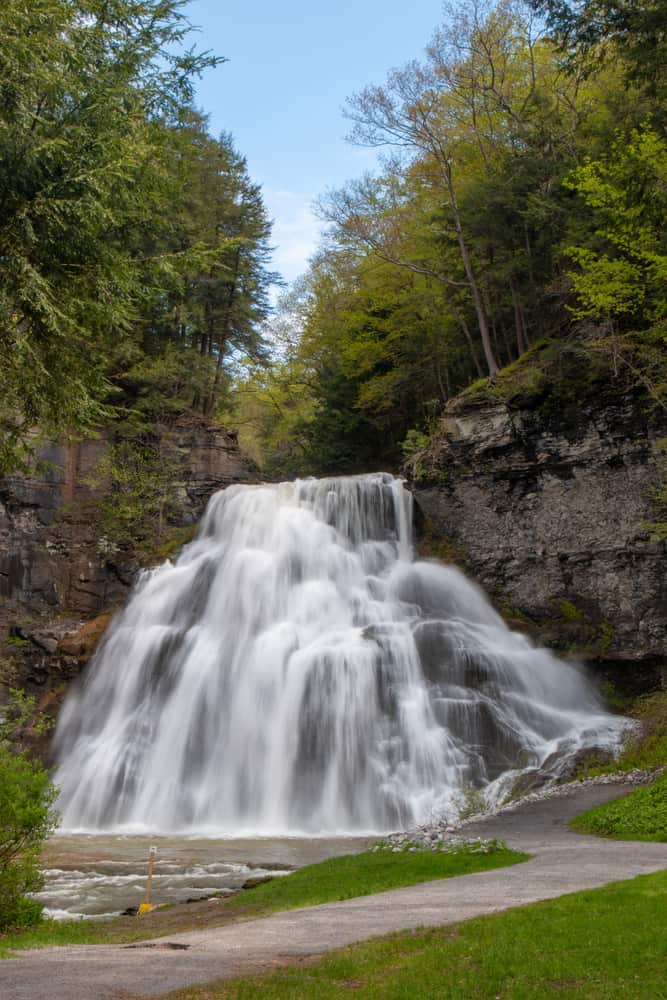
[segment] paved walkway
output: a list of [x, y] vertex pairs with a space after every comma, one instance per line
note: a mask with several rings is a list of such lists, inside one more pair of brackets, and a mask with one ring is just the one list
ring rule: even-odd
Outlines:
[[582, 789], [570, 796], [532, 804], [466, 828], [466, 835], [503, 838], [511, 846], [535, 855], [529, 862], [508, 868], [432, 882], [375, 895], [278, 914], [258, 920], [201, 931], [177, 934], [135, 946], [73, 946], [21, 953], [16, 959], [0, 962], [0, 997], [10, 1000], [112, 1000], [157, 995], [182, 987], [271, 968], [306, 955], [317, 955], [365, 939], [395, 931], [445, 924], [667, 868], [667, 844], [609, 841], [576, 835], [567, 830], [566, 821], [586, 808], [628, 792], [625, 786], [595, 786]]

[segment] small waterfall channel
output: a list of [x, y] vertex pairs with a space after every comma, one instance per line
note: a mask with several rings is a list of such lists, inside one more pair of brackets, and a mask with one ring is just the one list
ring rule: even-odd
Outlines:
[[197, 537], [175, 561], [145, 574], [61, 713], [56, 736], [62, 826], [69, 830], [275, 836], [355, 833], [396, 829], [443, 814], [455, 816], [471, 787], [491, 800], [500, 796], [522, 771], [566, 761], [583, 746], [616, 746], [624, 721], [608, 714], [581, 672], [507, 628], [480, 590], [455, 568], [412, 558], [412, 495], [390, 474], [231, 487], [211, 499]]

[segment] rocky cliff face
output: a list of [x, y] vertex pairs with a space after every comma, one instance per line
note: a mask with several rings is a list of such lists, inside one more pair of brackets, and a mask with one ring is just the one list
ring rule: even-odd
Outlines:
[[652, 541], [646, 524], [657, 516], [652, 495], [661, 473], [657, 442], [667, 434], [667, 415], [628, 395], [564, 406], [513, 405], [483, 394], [456, 399], [448, 407], [425, 471], [414, 484], [415, 499], [426, 518], [427, 531], [443, 536], [510, 619], [565, 652], [594, 662], [616, 681], [635, 690], [667, 682], [667, 543]]
[[[109, 611], [123, 602], [140, 567], [134, 556], [108, 550], [100, 536], [96, 515], [101, 489], [86, 485], [109, 444], [104, 431], [97, 437], [71, 445], [45, 444], [38, 451], [33, 475], [18, 474], [0, 479], [0, 703], [3, 690], [15, 684], [38, 696], [39, 707], [54, 712], [66, 687], [88, 659], [109, 620]], [[170, 527], [176, 538], [197, 521], [212, 493], [234, 482], [252, 481], [257, 471], [241, 454], [236, 434], [196, 418], [183, 418], [169, 433], [170, 454], [177, 457], [174, 467], [179, 469], [173, 482]]]

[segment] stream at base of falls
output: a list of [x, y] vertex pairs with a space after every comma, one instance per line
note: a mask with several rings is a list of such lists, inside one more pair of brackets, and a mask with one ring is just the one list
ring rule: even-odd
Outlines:
[[137, 907], [144, 899], [148, 853], [151, 846], [158, 847], [152, 882], [152, 901], [156, 904], [185, 902], [240, 888], [246, 880], [266, 875], [277, 876], [304, 865], [316, 863], [331, 857], [363, 851], [378, 838], [343, 837], [339, 838], [279, 838], [211, 839], [166, 837], [63, 834], [51, 838], [44, 847], [41, 864], [45, 877], [44, 890], [35, 896], [45, 907], [45, 916], [59, 919], [115, 917], [129, 907]]

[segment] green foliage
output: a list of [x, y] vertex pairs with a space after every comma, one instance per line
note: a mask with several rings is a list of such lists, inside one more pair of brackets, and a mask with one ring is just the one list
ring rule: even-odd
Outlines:
[[462, 791], [459, 800], [459, 815], [460, 819], [467, 819], [471, 817], [483, 814], [487, 809], [487, 804], [482, 790], [472, 785], [466, 785]]
[[226, 392], [230, 372], [248, 356], [260, 359], [265, 349], [260, 327], [268, 311], [267, 291], [273, 277], [266, 268], [270, 227], [258, 188], [248, 177], [246, 165], [228, 136], [210, 137], [205, 119], [192, 108], [194, 80], [202, 70], [222, 60], [187, 48], [189, 24], [182, 11], [184, 0], [9, 0], [0, 7], [0, 232], [0, 340], [4, 361], [0, 375], [0, 471], [24, 465], [34, 444], [33, 427], [52, 437], [130, 416], [133, 422], [168, 421], [191, 406], [214, 418]]
[[659, 99], [664, 95], [667, 82], [667, 13], [662, 0], [642, 0], [641, 4], [632, 0], [583, 0], [579, 2], [564, 0], [530, 0], [531, 6], [547, 16], [548, 25], [572, 63], [582, 62], [594, 65], [608, 58], [620, 55], [628, 78], [644, 87], [654, 98]]
[[110, 446], [96, 464], [93, 475], [86, 480], [89, 485], [101, 488], [102, 497], [98, 512], [100, 536], [99, 546], [102, 554], [112, 557], [118, 550], [137, 551], [146, 542], [151, 551], [161, 542], [172, 499], [174, 485], [182, 471], [181, 456], [165, 437], [152, 441], [122, 440]]
[[[189, 26], [180, 0], [7, 0], [0, 10], [0, 341], [5, 362], [0, 373], [0, 471], [26, 464], [34, 427], [51, 436], [114, 421], [120, 439], [151, 450], [154, 425], [168, 426], [188, 409], [239, 423], [242, 443], [270, 476], [342, 472], [407, 464], [423, 474], [418, 435], [431, 435], [435, 417], [453, 396], [470, 386], [472, 398], [495, 398], [515, 407], [543, 404], [547, 416], [606, 382], [640, 388], [654, 406], [667, 406], [667, 251], [665, 243], [667, 156], [664, 133], [664, 15], [658, 2], [636, 6], [624, 0], [531, 3], [548, 13], [551, 37], [526, 6], [503, 0], [473, 5], [453, 2], [420, 63], [410, 62], [348, 101], [353, 142], [401, 150], [383, 160], [379, 175], [362, 177], [323, 197], [319, 209], [330, 227], [308, 273], [269, 320], [270, 225], [259, 189], [228, 134], [214, 137], [192, 103], [194, 79], [219, 59], [187, 50]], [[131, 497], [122, 519], [128, 525], [139, 509]], [[137, 474], [130, 495], [145, 492]]]
[[651, 786], [637, 789], [625, 798], [607, 803], [582, 814], [570, 823], [576, 830], [601, 836], [609, 836], [629, 840], [645, 840], [667, 842], [667, 774], [659, 778]]
[[667, 692], [660, 691], [640, 697], [629, 713], [641, 725], [639, 734], [630, 738], [627, 742], [618, 765], [625, 770], [667, 766]]
[[[666, 151], [658, 102], [650, 87], [628, 82], [628, 50], [639, 24], [609, 16], [610, 4], [585, 4], [588, 29], [593, 8], [610, 27], [612, 42], [595, 39], [606, 58], [563, 61], [563, 52], [521, 5], [501, 1], [478, 5], [451, 3], [422, 63], [413, 62], [390, 73], [384, 84], [367, 87], [347, 102], [354, 143], [400, 148], [400, 155], [387, 158], [379, 175], [360, 178], [322, 198], [319, 212], [331, 227], [303, 282], [298, 309], [292, 300], [282, 322], [291, 328], [290, 349], [264, 381], [263, 427], [255, 423], [256, 453], [267, 470], [296, 473], [347, 471], [402, 463], [416, 476], [424, 475], [422, 435], [431, 435], [434, 415], [468, 385], [471, 397], [542, 408], [546, 417], [599, 395], [638, 389], [656, 407], [667, 401], [665, 205]], [[290, 409], [282, 402], [286, 385], [294, 387], [299, 403]]]
[[9, 686], [13, 682], [15, 672], [14, 663], [7, 664], [6, 674], [0, 677], [0, 683], [6, 683], [8, 687], [9, 701], [2, 706], [2, 716], [0, 720], [0, 747], [11, 747], [20, 743], [21, 735], [28, 727], [38, 735], [45, 735], [52, 728], [52, 721], [37, 711], [34, 697], [29, 695], [22, 689]]
[[571, 601], [565, 599], [560, 602], [559, 608], [561, 616], [566, 620], [572, 622], [580, 622], [584, 620], [584, 616], [581, 610], [576, 607]]
[[483, 379], [469, 386], [464, 395], [472, 400], [487, 401], [501, 401], [513, 409], [534, 409], [545, 419], [562, 419], [585, 403], [592, 408], [603, 400], [613, 401], [629, 394], [641, 400], [646, 411], [662, 410], [667, 404], [667, 354], [654, 340], [651, 332], [621, 333], [602, 332], [600, 328], [579, 329], [576, 339], [543, 339], [513, 363], [498, 371], [492, 380]]
[[18, 636], [14, 636], [10, 635], [5, 639], [5, 643], [18, 649], [23, 649], [27, 648], [31, 646], [30, 640], [24, 639]]
[[614, 630], [612, 625], [609, 622], [605, 621], [601, 625], [599, 631], [599, 654], [602, 658], [609, 652], [614, 640]]
[[419, 481], [425, 477], [427, 471], [427, 467], [424, 461], [424, 456], [430, 444], [430, 436], [422, 431], [412, 428], [407, 433], [401, 444], [401, 450], [403, 454], [403, 465], [412, 480]]
[[[628, 714], [633, 704], [633, 700], [632, 696], [620, 690], [617, 685], [608, 680], [603, 683], [599, 689], [605, 704], [612, 710], [620, 714]], [[614, 762], [614, 769], [616, 769], [616, 762]]]
[[2, 426], [2, 468], [17, 463], [25, 448], [27, 431], [37, 423], [49, 433], [90, 424], [107, 416], [108, 359], [119, 340], [128, 339], [140, 303], [153, 291], [164, 264], [144, 254], [139, 245], [147, 219], [164, 219], [169, 202], [172, 117], [192, 97], [192, 76], [215, 59], [176, 52], [187, 31], [178, 0], [85, 0], [38, 0], [30, 4], [9, 0], [0, 7], [0, 76], [2, 92], [0, 119], [0, 252], [4, 268], [0, 285], [0, 340], [5, 361], [0, 376], [0, 422]]
[[667, 213], [667, 143], [655, 130], [646, 126], [626, 136], [618, 136], [605, 159], [591, 160], [571, 173], [564, 183], [581, 197], [589, 212], [589, 246], [571, 246], [566, 252], [578, 268], [570, 274], [578, 301], [571, 311], [576, 318], [607, 322], [622, 321], [642, 326], [658, 324], [657, 335], [667, 346], [667, 329], [661, 326], [667, 319], [667, 296], [665, 292], [667, 273], [667, 244], [664, 231], [664, 220]]
[[39, 763], [29, 760], [23, 753], [16, 754], [12, 748], [18, 734], [34, 713], [34, 701], [20, 691], [14, 691], [12, 702], [3, 708], [3, 715], [0, 721], [0, 931], [32, 925], [40, 920], [42, 907], [27, 895], [41, 888], [42, 881], [38, 865], [39, 850], [43, 841], [52, 831], [57, 820], [52, 806], [57, 794], [47, 772]]
[[186, 525], [181, 527], [176, 527], [168, 529], [164, 542], [156, 547], [151, 545], [150, 555], [157, 562], [168, 559], [173, 559], [181, 549], [192, 541], [195, 537], [197, 529], [195, 525]]

